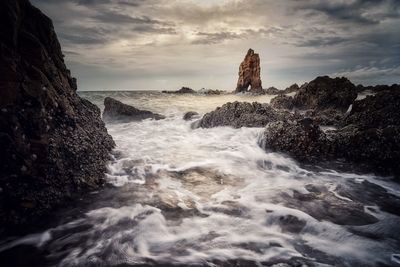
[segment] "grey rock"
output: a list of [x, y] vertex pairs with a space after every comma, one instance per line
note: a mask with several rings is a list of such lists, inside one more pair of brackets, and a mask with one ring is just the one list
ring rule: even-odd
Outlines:
[[105, 107], [103, 113], [103, 119], [106, 121], [122, 121], [126, 122], [133, 121], [138, 121], [146, 119], [154, 119], [156, 120], [165, 119], [165, 116], [148, 111], [144, 110], [141, 110], [123, 103], [110, 97], [106, 97], [104, 100], [104, 105]]

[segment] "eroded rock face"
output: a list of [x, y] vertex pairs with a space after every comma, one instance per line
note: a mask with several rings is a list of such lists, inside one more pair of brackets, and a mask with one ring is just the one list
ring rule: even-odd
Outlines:
[[97, 187], [104, 182], [105, 165], [109, 158], [109, 152], [115, 144], [101, 121], [99, 108], [88, 101], [80, 98], [76, 92], [77, 87], [75, 79], [71, 77], [70, 72], [65, 66], [62, 52], [50, 19], [30, 4], [28, 0], [2, 0], [0, 4], [0, 160], [0, 225], [6, 227], [11, 225], [18, 226], [34, 222], [64, 200], [70, 198], [75, 193], [85, 189]]
[[[240, 65], [239, 70], [239, 76], [237, 86], [235, 93], [246, 92], [248, 91], [252, 93], [263, 93], [260, 75], [260, 59], [258, 54], [254, 53], [255, 50], [249, 49], [243, 61]], [[248, 90], [249, 86], [251, 88]]]
[[297, 116], [285, 110], [275, 110], [268, 104], [261, 104], [256, 102], [252, 103], [244, 102], [236, 102], [231, 103], [229, 102], [213, 111], [206, 114], [203, 117], [196, 125], [203, 128], [210, 128], [220, 126], [231, 126], [235, 128], [246, 127], [262, 127], [271, 122], [282, 120], [294, 119]]
[[111, 121], [115, 120], [120, 121], [138, 121], [146, 119], [154, 119], [156, 120], [165, 119], [165, 116], [148, 111], [138, 109], [132, 106], [127, 105], [121, 102], [110, 97], [106, 97], [104, 100], [104, 105], [105, 107], [103, 113], [103, 119], [107, 121]]

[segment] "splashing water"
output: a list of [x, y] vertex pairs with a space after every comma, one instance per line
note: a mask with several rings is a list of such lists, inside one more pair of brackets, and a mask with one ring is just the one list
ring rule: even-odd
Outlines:
[[262, 129], [220, 127], [209, 129], [191, 129], [191, 123], [182, 119], [184, 112], [192, 110], [203, 114], [226, 102], [235, 100], [269, 102], [270, 96], [255, 97], [227, 95], [217, 96], [165, 95], [154, 92], [92, 92], [81, 94], [100, 106], [105, 96], [110, 96], [141, 109], [147, 109], [167, 116], [166, 120], [123, 123], [108, 123], [107, 128], [117, 144], [106, 175], [111, 187], [90, 195], [81, 203], [83, 212], [63, 220], [57, 225], [41, 233], [33, 234], [20, 238], [10, 238], [0, 243], [0, 255], [20, 252], [22, 246], [35, 247], [29, 258], [42, 258], [41, 265], [78, 266], [110, 266], [159, 265], [228, 266], [238, 264], [242, 266], [272, 265], [278, 263], [330, 266], [375, 266], [399, 264], [400, 238], [400, 187], [387, 178], [340, 172], [324, 168], [307, 169], [285, 155], [265, 152], [259, 145]]

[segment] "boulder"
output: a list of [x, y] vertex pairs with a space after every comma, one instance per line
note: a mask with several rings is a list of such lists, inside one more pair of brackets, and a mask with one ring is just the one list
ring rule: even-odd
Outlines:
[[186, 112], [183, 117], [183, 119], [187, 121], [190, 120], [191, 120], [195, 117], [199, 115], [199, 113], [192, 111], [188, 111], [190, 112]]
[[286, 153], [299, 160], [307, 162], [313, 162], [322, 157], [326, 158], [332, 150], [332, 147], [326, 135], [317, 124], [315, 124], [311, 118], [306, 118], [295, 121], [276, 121], [268, 124], [264, 132], [263, 138], [260, 145], [269, 151], [277, 151]]
[[220, 126], [231, 126], [235, 128], [246, 127], [262, 127], [271, 122], [282, 120], [294, 119], [296, 116], [288, 111], [280, 110], [276, 110], [268, 104], [261, 104], [256, 102], [252, 103], [244, 102], [237, 102], [237, 101], [233, 103], [228, 102], [221, 107], [219, 107], [215, 110], [204, 115], [202, 119], [197, 124], [196, 122], [197, 127], [208, 128]]
[[318, 110], [329, 109], [336, 109], [345, 112], [357, 97], [357, 93], [355, 85], [350, 82], [347, 78], [331, 78], [327, 76], [320, 76], [300, 88], [294, 97], [294, 106], [299, 109], [314, 109]]
[[240, 65], [238, 74], [239, 76], [235, 93], [248, 92], [258, 94], [262, 94], [263, 92], [260, 75], [260, 59], [258, 54], [254, 53], [255, 50], [249, 49], [243, 61]]
[[110, 97], [106, 97], [104, 100], [104, 105], [105, 107], [103, 113], [103, 119], [106, 121], [114, 121], [114, 120], [127, 122], [132, 121], [138, 121], [146, 119], [154, 119], [156, 120], [165, 119], [165, 116], [148, 111], [144, 110], [141, 110], [123, 103]]
[[77, 88], [76, 80], [72, 77], [64, 62], [60, 45], [50, 19], [26, 0], [2, 0], [0, 4], [0, 163], [0, 227], [32, 225], [36, 222], [40, 223], [41, 218], [59, 204], [74, 197], [76, 193], [101, 186], [104, 182], [104, 175], [110, 151], [114, 146], [114, 142], [108, 133], [100, 116], [100, 109], [89, 101], [80, 98], [76, 92]]

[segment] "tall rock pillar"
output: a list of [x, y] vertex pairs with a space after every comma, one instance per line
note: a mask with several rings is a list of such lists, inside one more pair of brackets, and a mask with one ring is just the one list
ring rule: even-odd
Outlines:
[[258, 54], [254, 53], [255, 50], [249, 49], [243, 61], [240, 65], [239, 70], [239, 76], [235, 93], [245, 92], [248, 91], [254, 93], [262, 93], [262, 85], [260, 75], [260, 59]]

